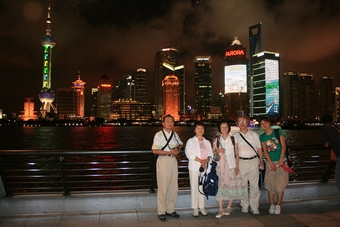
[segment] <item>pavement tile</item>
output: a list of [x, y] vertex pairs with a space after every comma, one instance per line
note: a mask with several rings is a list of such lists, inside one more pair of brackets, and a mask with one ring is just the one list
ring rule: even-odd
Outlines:
[[100, 212], [77, 212], [73, 213], [65, 213], [62, 217], [60, 221], [57, 226], [58, 227], [95, 227], [99, 225], [100, 216]]

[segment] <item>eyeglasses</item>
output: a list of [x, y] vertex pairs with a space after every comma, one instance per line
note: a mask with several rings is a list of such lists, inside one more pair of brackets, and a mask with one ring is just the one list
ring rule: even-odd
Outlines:
[[240, 120], [236, 123], [240, 124], [243, 123], [247, 123], [247, 120], [245, 119], [244, 120]]

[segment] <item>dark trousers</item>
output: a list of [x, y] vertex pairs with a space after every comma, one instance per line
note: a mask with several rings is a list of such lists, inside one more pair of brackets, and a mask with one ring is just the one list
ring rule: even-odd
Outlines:
[[334, 172], [335, 167], [337, 163], [337, 162], [331, 160], [329, 165], [328, 165], [327, 169], [322, 177], [321, 182], [327, 183], [329, 179]]

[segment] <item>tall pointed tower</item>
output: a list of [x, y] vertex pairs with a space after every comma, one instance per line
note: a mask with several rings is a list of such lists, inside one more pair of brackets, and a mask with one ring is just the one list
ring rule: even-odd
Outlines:
[[42, 37], [41, 42], [41, 43], [44, 48], [44, 55], [43, 68], [42, 89], [39, 94], [39, 98], [42, 104], [40, 109], [39, 116], [39, 117], [43, 119], [47, 119], [50, 118], [50, 115], [57, 112], [57, 111], [53, 104], [51, 103], [54, 101], [55, 97], [55, 93], [51, 89], [51, 75], [52, 53], [52, 49], [56, 44], [54, 37], [51, 34], [50, 23], [51, 25], [50, 9], [50, 5], [48, 8], [48, 15], [46, 21], [47, 26], [46, 30], [46, 34]]

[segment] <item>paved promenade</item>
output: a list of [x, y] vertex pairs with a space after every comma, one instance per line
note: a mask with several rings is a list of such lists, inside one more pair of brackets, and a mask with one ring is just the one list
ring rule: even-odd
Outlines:
[[19, 227], [29, 226], [36, 227], [56, 226], [57, 227], [113, 227], [154, 227], [158, 226], [165, 227], [171, 226], [176, 227], [243, 227], [247, 226], [252, 227], [318, 227], [322, 226], [329, 227], [340, 227], [340, 198], [335, 199], [328, 199], [290, 202], [286, 202], [282, 204], [282, 213], [279, 215], [268, 215], [268, 204], [260, 204], [260, 215], [254, 215], [251, 213], [243, 214], [238, 203], [235, 203], [229, 216], [224, 216], [220, 219], [214, 218], [219, 208], [215, 207], [206, 208], [209, 214], [205, 217], [201, 216], [197, 218], [193, 218], [191, 209], [178, 209], [177, 212], [182, 216], [178, 219], [168, 218], [166, 222], [159, 221], [156, 214], [156, 209], [148, 210], [105, 211], [95, 212], [78, 212], [56, 213], [21, 214], [9, 216], [0, 216], [0, 226]]

